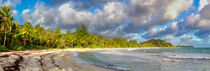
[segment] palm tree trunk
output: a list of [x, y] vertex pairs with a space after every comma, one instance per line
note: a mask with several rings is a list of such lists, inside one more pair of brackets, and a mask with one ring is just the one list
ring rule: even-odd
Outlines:
[[25, 48], [26, 46], [26, 39], [24, 37], [24, 44], [23, 42]]
[[6, 47], [6, 30], [5, 28], [4, 37], [4, 42], [3, 46]]
[[54, 48], [55, 43], [54, 45], [53, 43], [52, 48]]
[[12, 34], [11, 37], [11, 44], [10, 45], [12, 49], [13, 43], [13, 35], [15, 34]]

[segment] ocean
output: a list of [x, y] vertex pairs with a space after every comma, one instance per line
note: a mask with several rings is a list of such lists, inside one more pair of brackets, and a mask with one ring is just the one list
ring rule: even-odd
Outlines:
[[81, 52], [76, 54], [77, 57], [80, 61], [98, 66], [112, 69], [122, 71], [210, 71], [210, 49], [206, 48], [157, 48], [145, 49], [141, 48], [139, 49], [122, 49], [106, 50], [102, 51], [86, 52]]

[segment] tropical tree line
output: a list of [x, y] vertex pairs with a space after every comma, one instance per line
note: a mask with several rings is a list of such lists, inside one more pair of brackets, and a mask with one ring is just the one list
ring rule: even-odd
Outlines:
[[160, 39], [152, 39], [145, 42], [139, 43], [138, 44], [137, 40], [128, 40], [124, 38], [119, 37], [117, 38], [107, 38], [100, 36], [94, 35], [96, 34], [89, 33], [85, 25], [84, 24], [80, 25], [82, 26], [76, 27], [76, 32], [72, 32], [69, 30], [64, 34], [63, 35], [59, 29], [53, 30], [46, 29], [41, 26], [38, 24], [33, 26], [32, 23], [28, 22], [23, 23], [23, 25], [18, 24], [18, 23], [14, 18], [12, 15], [13, 11], [12, 13], [13, 9], [9, 6], [2, 6], [0, 10], [0, 46], [0, 51], [13, 50], [19, 50], [34, 49], [38, 49], [57, 48], [123, 48], [130, 47], [128, 48], [135, 47], [173, 47], [173, 45], [172, 44]]

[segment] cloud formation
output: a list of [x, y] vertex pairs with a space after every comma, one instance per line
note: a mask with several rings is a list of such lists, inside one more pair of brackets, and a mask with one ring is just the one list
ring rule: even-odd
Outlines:
[[[165, 35], [166, 34], [172, 34], [177, 31], [175, 30], [182, 29], [178, 27], [181, 26], [176, 22], [171, 24], [171, 25], [161, 29], [162, 28], [156, 28], [157, 26], [161, 26], [166, 24], [168, 22], [177, 19], [179, 14], [183, 11], [184, 11], [191, 7], [193, 0], [129, 0], [129, 2], [125, 0], [90, 0], [87, 2], [83, 0], [52, 0], [49, 7], [43, 3], [35, 5], [35, 10], [33, 11], [29, 9], [24, 10], [21, 15], [23, 20], [33, 22], [35, 22], [35, 24], [40, 24], [46, 28], [52, 29], [59, 28], [64, 31], [67, 30], [71, 30], [78, 26], [82, 24], [85, 24], [90, 32], [107, 37], [122, 37], [131, 38], [135, 36], [140, 33], [147, 33], [141, 37], [148, 39], [152, 37], [160, 37]], [[95, 10], [91, 11], [90, 10], [94, 8], [94, 9]]]
[[[8, 0], [6, 1], [0, 0], [1, 1], [1, 5], [11, 6], [14, 7], [22, 2], [21, 0]], [[2, 4], [2, 2], [3, 2], [3, 3]]]
[[[180, 38], [180, 43], [183, 42], [188, 42], [188, 44], [195, 45], [201, 45], [208, 46], [208, 44], [210, 36], [209, 37], [210, 29], [210, 24], [209, 26], [210, 20], [209, 22], [210, 18], [210, 5], [207, 0], [201, 0], [200, 3], [199, 9], [198, 10], [198, 14], [194, 13], [193, 13], [189, 16], [188, 16], [182, 20], [177, 22], [173, 22], [170, 26], [166, 26], [168, 27], [164, 28], [164, 30], [160, 29], [155, 31], [156, 32], [152, 31], [154, 32], [148, 31], [150, 32], [144, 35], [146, 38], [161, 37], [170, 36], [174, 36], [176, 38], [181, 37], [183, 38]], [[168, 37], [165, 39], [169, 39], [172, 37]], [[185, 37], [182, 37], [183, 35]], [[204, 1], [203, 3], [201, 2]], [[192, 44], [195, 43], [197, 44]], [[187, 38], [186, 36], [187, 34]], [[208, 3], [205, 3], [206, 2]]]

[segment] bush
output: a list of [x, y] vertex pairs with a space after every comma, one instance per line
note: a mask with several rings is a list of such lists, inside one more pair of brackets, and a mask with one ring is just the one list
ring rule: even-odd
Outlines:
[[151, 43], [144, 43], [139, 46], [141, 47], [157, 47], [157, 46]]
[[86, 48], [106, 48], [104, 47], [95, 45], [91, 45]]
[[0, 52], [7, 52], [8, 50], [9, 49], [1, 45], [0, 46]]
[[85, 48], [81, 46], [75, 46], [77, 47], [73, 47], [76, 48]]
[[15, 45], [12, 47], [12, 50], [18, 51], [25, 50], [25, 48], [23, 46]]
[[32, 50], [37, 49], [39, 50], [40, 49], [44, 49], [41, 47], [36, 45], [32, 45], [32, 43], [30, 46], [26, 46], [27, 51], [28, 50]]
[[40, 46], [31, 44], [30, 46], [26, 46], [25, 50], [36, 50], [47, 49], [51, 49], [48, 47]]
[[68, 49], [73, 47], [68, 47], [66, 46], [61, 49]]

